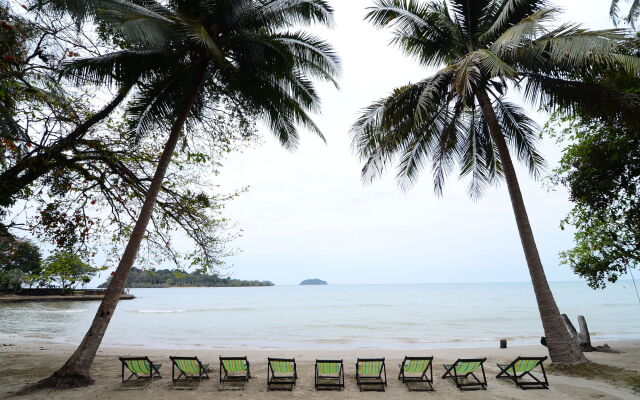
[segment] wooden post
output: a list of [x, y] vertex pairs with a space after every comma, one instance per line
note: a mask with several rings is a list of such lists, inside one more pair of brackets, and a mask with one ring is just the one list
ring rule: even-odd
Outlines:
[[579, 338], [580, 345], [583, 351], [589, 352], [593, 351], [593, 349], [590, 338], [590, 334], [588, 328], [585, 317], [580, 315], [578, 318], [580, 332], [578, 336]]
[[570, 334], [579, 344], [578, 333], [568, 316], [566, 314], [562, 314], [562, 317], [568, 330]]

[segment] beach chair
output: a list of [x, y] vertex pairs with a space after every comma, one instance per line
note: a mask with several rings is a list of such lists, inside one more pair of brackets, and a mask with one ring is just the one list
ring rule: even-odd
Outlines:
[[[497, 364], [497, 365], [501, 372], [495, 377], [501, 379], [511, 379], [520, 389], [549, 389], [548, 381], [543, 363], [548, 357], [518, 357], [509, 364], [505, 365], [501, 364]], [[531, 372], [539, 366], [542, 374], [542, 381]], [[528, 375], [534, 381], [523, 381], [523, 378]]]
[[316, 390], [344, 390], [344, 373], [343, 360], [316, 360], [315, 365], [315, 386]]
[[285, 390], [292, 391], [296, 384], [297, 374], [295, 359], [272, 358], [268, 358], [268, 376], [267, 382], [269, 391], [274, 390]]
[[[128, 381], [134, 377], [138, 379], [162, 379], [159, 370], [162, 364], [155, 364], [147, 357], [118, 357], [122, 365], [122, 382]], [[130, 373], [129, 377], [125, 379], [125, 367]]]
[[[171, 356], [170, 358], [172, 362], [172, 381], [175, 383], [181, 380], [196, 380], [200, 381], [203, 379], [210, 379], [207, 373], [208, 365], [202, 364], [200, 360], [196, 357], [175, 357]], [[176, 374], [175, 376], [176, 368], [179, 372], [176, 378]]]
[[[400, 370], [398, 379], [402, 380], [402, 383], [406, 384], [409, 391], [433, 391], [433, 369], [432, 367], [433, 357], [405, 357], [403, 361], [400, 365]], [[424, 382], [427, 385], [419, 385]]]
[[219, 377], [221, 388], [225, 388], [225, 384], [232, 384], [232, 388], [238, 388], [237, 386], [233, 386], [233, 384], [241, 383], [244, 384], [251, 378], [250, 368], [250, 364], [246, 357], [220, 357], [220, 366]]
[[[483, 358], [481, 359], [458, 359], [454, 364], [444, 364], [445, 373], [442, 377], [443, 379], [452, 378], [457, 386], [460, 390], [486, 390], [487, 384], [485, 372], [483, 365], [487, 358]], [[477, 377], [475, 373], [479, 368], [482, 373], [482, 381]], [[474, 378], [474, 382], [466, 382], [470, 377]]]
[[356, 365], [356, 380], [360, 391], [385, 391], [385, 387], [387, 384], [385, 360], [384, 358], [361, 359], [358, 357]]

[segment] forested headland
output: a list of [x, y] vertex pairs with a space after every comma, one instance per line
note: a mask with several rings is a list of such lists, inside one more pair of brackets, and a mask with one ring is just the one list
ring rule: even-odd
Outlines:
[[[273, 286], [274, 284], [269, 281], [253, 281], [233, 279], [226, 277], [221, 277], [215, 274], [209, 274], [200, 270], [190, 273], [185, 271], [164, 269], [160, 270], [152, 269], [145, 270], [136, 268], [132, 268], [131, 272], [128, 277], [126, 287], [133, 288], [159, 288], [182, 287], [239, 287], [262, 286]], [[99, 288], [105, 288], [109, 285], [110, 279], [99, 286]]]

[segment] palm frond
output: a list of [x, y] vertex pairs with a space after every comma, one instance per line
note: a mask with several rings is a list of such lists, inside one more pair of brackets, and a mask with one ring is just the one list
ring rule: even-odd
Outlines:
[[523, 19], [510, 27], [494, 40], [491, 46], [491, 51], [500, 56], [513, 50], [528, 46], [529, 43], [548, 31], [544, 23], [550, 21], [558, 12], [558, 9], [541, 9]]
[[407, 54], [414, 57], [426, 66], [434, 66], [444, 62], [450, 62], [463, 56], [464, 52], [459, 46], [461, 35], [460, 29], [448, 15], [446, 4], [436, 3], [424, 3], [412, 0], [382, 0], [377, 2], [375, 7], [371, 7], [369, 12], [365, 18], [370, 21], [376, 26], [381, 27], [389, 26], [395, 28], [391, 43], [397, 45]]
[[498, 179], [502, 177], [502, 170], [495, 146], [492, 140], [483, 113], [476, 107], [467, 112], [466, 125], [465, 132], [468, 134], [460, 142], [461, 146], [459, 151], [461, 160], [460, 180], [470, 175], [470, 180], [467, 191], [472, 200], [477, 200], [481, 198], [487, 186], [494, 184]]
[[529, 118], [526, 113], [522, 108], [499, 97], [497, 97], [492, 104], [501, 127], [502, 132], [508, 143], [516, 153], [518, 160], [527, 166], [532, 177], [538, 179], [542, 174], [546, 168], [546, 162], [536, 148], [536, 143], [539, 137], [539, 127], [536, 122]]
[[506, 32], [510, 28], [520, 23], [528, 17], [537, 13], [545, 9], [551, 8], [549, 0], [507, 0], [495, 3], [500, 3], [494, 14], [492, 23], [481, 36], [480, 39], [483, 43], [489, 43]]
[[82, 58], [66, 63], [63, 67], [63, 74], [73, 77], [79, 85], [88, 81], [100, 84], [124, 86], [142, 80], [149, 79], [164, 72], [167, 68], [174, 64], [176, 60], [162, 52], [155, 50], [124, 50], [90, 58]]
[[295, 57], [295, 61], [296, 67], [301, 69], [317, 78], [331, 82], [338, 88], [338, 84], [335, 78], [340, 75], [341, 63], [336, 51], [330, 44], [311, 34], [299, 31], [297, 32], [284, 32], [273, 35], [273, 39], [285, 45], [288, 49]]
[[303, 24], [318, 23], [333, 27], [334, 21], [334, 11], [327, 0], [270, 0], [260, 2], [263, 3], [257, 7], [255, 15], [258, 15], [262, 21], [268, 21], [270, 25], [275, 23], [283, 27], [289, 27]]
[[495, 2], [491, 0], [449, 0], [450, 5], [458, 25], [459, 25], [466, 36], [471, 43], [475, 43], [479, 38], [490, 23]]
[[525, 99], [549, 111], [562, 110], [569, 112], [578, 112], [582, 115], [612, 121], [620, 118], [628, 122], [640, 122], [640, 94], [621, 92], [611, 87], [597, 83], [576, 81], [536, 74], [526, 74], [526, 84], [524, 88]]

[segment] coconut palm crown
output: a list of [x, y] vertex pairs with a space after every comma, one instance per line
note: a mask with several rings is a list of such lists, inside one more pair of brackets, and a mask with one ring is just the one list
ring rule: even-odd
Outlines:
[[[81, 2], [80, 17], [91, 13], [86, 8], [92, 4], [100, 20], [116, 27], [124, 42], [123, 50], [97, 57], [78, 60], [67, 65], [67, 73], [74, 75], [81, 82], [91, 81], [119, 85], [128, 82], [139, 82], [138, 89], [131, 107], [127, 109], [129, 118], [138, 135], [155, 132], [159, 126], [170, 127], [183, 107], [195, 77], [202, 77], [201, 82], [187, 119], [187, 126], [202, 117], [208, 101], [225, 95], [246, 103], [250, 109], [266, 119], [269, 126], [286, 148], [294, 148], [298, 141], [297, 126], [302, 126], [322, 136], [307, 112], [319, 110], [320, 101], [311, 79], [327, 80], [337, 85], [334, 79], [339, 71], [339, 60], [329, 43], [294, 27], [314, 23], [333, 25], [333, 9], [323, 0], [245, 0], [151, 1], [101, 0], [94, 2]], [[76, 2], [65, 2], [66, 7]]]
[[378, 28], [393, 28], [392, 43], [426, 68], [439, 68], [429, 77], [396, 89], [391, 94], [366, 108], [353, 127], [353, 148], [364, 161], [363, 179], [367, 181], [377, 177], [391, 165], [397, 163], [397, 178], [404, 189], [412, 185], [424, 167], [431, 166], [436, 192], [441, 193], [446, 176], [459, 165], [461, 177], [470, 176], [469, 194], [477, 199], [486, 187], [504, 178], [507, 183], [553, 362], [571, 363], [584, 361], [584, 357], [567, 332], [544, 274], [511, 157], [511, 151], [537, 177], [546, 163], [535, 147], [539, 129], [521, 107], [507, 99], [506, 93], [516, 90], [528, 101], [550, 111], [561, 109], [568, 111], [579, 109], [594, 116], [636, 118], [639, 110], [637, 98], [580, 78], [592, 70], [618, 69], [635, 76], [640, 72], [640, 59], [617, 53], [615, 48], [627, 38], [622, 30], [589, 31], [574, 24], [551, 25], [558, 13], [546, 0], [451, 0], [447, 1], [377, 0], [365, 18]]

